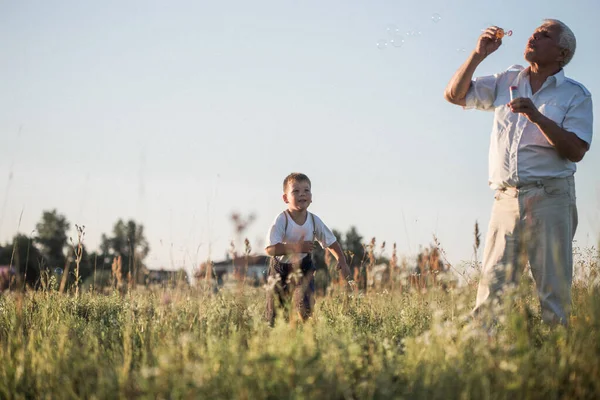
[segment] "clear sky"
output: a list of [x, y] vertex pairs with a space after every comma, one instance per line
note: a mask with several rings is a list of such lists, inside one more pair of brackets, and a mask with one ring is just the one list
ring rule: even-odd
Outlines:
[[[86, 245], [96, 250], [102, 233], [110, 233], [118, 217], [143, 222], [152, 249], [146, 263], [152, 268], [191, 268], [207, 258], [222, 259], [235, 232], [229, 218], [233, 211], [257, 217], [246, 233], [255, 249], [262, 249], [269, 224], [283, 208], [281, 182], [290, 171], [302, 171], [312, 179], [314, 200], [311, 209], [331, 227], [345, 232], [353, 224], [364, 237], [398, 243], [399, 253], [413, 257], [421, 245], [429, 245], [436, 233], [452, 264], [471, 258], [475, 220], [485, 235], [494, 193], [487, 187], [487, 157], [492, 115], [449, 105], [443, 98], [444, 86], [475, 44], [482, 28], [494, 24], [514, 31], [501, 48], [481, 65], [476, 75], [492, 74], [520, 62], [527, 39], [544, 18], [560, 18], [574, 30], [578, 41], [577, 53], [565, 73], [584, 84], [595, 95], [600, 93], [598, 42], [600, 35], [600, 3], [596, 0], [411, 1], [353, 0], [111, 1], [0, 1], [0, 242], [4, 243], [18, 231], [29, 235], [45, 210], [55, 208], [73, 224], [86, 225]], [[580, 223], [576, 238], [581, 248], [597, 244], [600, 230], [599, 122], [594, 123], [596, 140], [576, 174]], [[392, 23], [402, 32], [416, 32], [400, 47], [377, 48], [378, 41], [391, 39], [386, 31]], [[600, 117], [597, 99], [594, 109], [597, 122]]]

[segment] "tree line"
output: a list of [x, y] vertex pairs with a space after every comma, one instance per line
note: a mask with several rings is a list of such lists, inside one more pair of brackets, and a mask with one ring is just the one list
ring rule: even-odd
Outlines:
[[[117, 271], [119, 279], [139, 280], [141, 274], [145, 268], [144, 261], [151, 248], [144, 234], [144, 226], [132, 220], [117, 219], [110, 234], [102, 234], [100, 248], [96, 251], [88, 252], [84, 240], [86, 227], [75, 225], [77, 234], [75, 237], [69, 236], [71, 224], [64, 215], [54, 210], [43, 211], [40, 221], [30, 235], [19, 233], [14, 236], [11, 242], [0, 244], [0, 266], [4, 266], [13, 278], [10, 282], [0, 280], [0, 284], [36, 289], [50, 281], [59, 282], [64, 286], [71, 286], [77, 281], [82, 285], [107, 286]], [[119, 268], [115, 269], [115, 260], [118, 260]]]
[[[85, 243], [85, 227], [76, 225], [76, 233], [75, 237], [69, 235], [71, 224], [64, 215], [54, 210], [43, 211], [35, 230], [28, 235], [17, 233], [10, 242], [0, 245], [0, 291], [9, 288], [36, 289], [54, 282], [62, 290], [69, 287], [91, 287], [100, 288], [112, 285], [121, 287], [125, 284], [148, 283], [148, 270], [143, 262], [149, 253], [150, 247], [144, 233], [144, 226], [136, 221], [119, 219], [115, 222], [111, 234], [102, 234], [98, 251], [88, 252]], [[332, 231], [345, 250], [348, 263], [360, 288], [366, 288], [373, 276], [373, 267], [384, 264], [388, 266], [383, 280], [389, 279], [394, 269], [402, 270], [423, 275], [429, 270], [446, 270], [435, 247], [422, 249], [417, 258], [415, 268], [408, 267], [405, 260], [399, 264], [395, 244], [389, 257], [386, 253], [386, 245], [383, 241], [378, 247], [373, 237], [367, 244], [353, 225], [344, 235], [336, 229]], [[313, 254], [317, 269], [325, 272], [334, 263], [329, 252], [317, 247]], [[327, 273], [320, 278], [319, 286], [327, 287], [335, 277]]]

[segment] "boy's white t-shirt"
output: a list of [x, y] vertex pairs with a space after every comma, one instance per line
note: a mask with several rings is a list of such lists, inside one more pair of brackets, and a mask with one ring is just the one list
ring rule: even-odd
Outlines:
[[[286, 210], [277, 216], [271, 226], [267, 234], [265, 247], [273, 246], [279, 243], [286, 243], [302, 241], [310, 241], [317, 240], [322, 247], [326, 248], [332, 245], [337, 240], [332, 232], [317, 215], [308, 212], [306, 221], [303, 225], [299, 225], [292, 219], [290, 215], [287, 215], [287, 229], [285, 229], [286, 225]], [[302, 253], [298, 254], [277, 256], [278, 261], [286, 263], [292, 262], [292, 258], [301, 259], [308, 253]], [[316, 229], [313, 226], [313, 220], [312, 216], [314, 216], [314, 222]]]

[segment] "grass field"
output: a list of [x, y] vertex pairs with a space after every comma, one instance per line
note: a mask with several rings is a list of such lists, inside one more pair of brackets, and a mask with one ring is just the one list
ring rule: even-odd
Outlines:
[[416, 291], [401, 287], [375, 289], [366, 293], [335, 291], [318, 299], [314, 316], [307, 323], [279, 320], [273, 329], [263, 322], [265, 288], [242, 287], [216, 293], [198, 288], [166, 289], [138, 289], [129, 293], [64, 295], [52, 290], [3, 294], [0, 301], [0, 398], [154, 398], [194, 398], [251, 399], [312, 398], [343, 399], [394, 398], [429, 399], [600, 398], [600, 294], [595, 263], [578, 278], [573, 290], [573, 314], [568, 328], [542, 325], [532, 283], [526, 278], [502, 306], [504, 316], [492, 332], [468, 316], [476, 295], [474, 284], [446, 290], [438, 288]]

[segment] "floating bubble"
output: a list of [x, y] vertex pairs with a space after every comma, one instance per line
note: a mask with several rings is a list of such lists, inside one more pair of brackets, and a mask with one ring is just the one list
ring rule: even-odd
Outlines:
[[388, 43], [387, 41], [382, 39], [383, 40], [379, 40], [376, 44], [377, 48], [381, 49], [385, 49], [387, 47]]
[[404, 38], [400, 35], [396, 35], [393, 39], [390, 40], [390, 43], [392, 46], [397, 48], [402, 47], [405, 42]]
[[462, 47], [461, 48], [457, 48], [456, 51], [460, 53], [466, 52], [466, 48]]
[[506, 36], [512, 36], [513, 32], [512, 30], [509, 30], [506, 32]]
[[420, 36], [422, 32], [418, 31], [410, 30], [406, 32], [402, 32], [400, 28], [395, 24], [391, 24], [386, 26], [387, 39], [380, 39], [377, 43], [377, 48], [382, 49], [392, 46], [398, 48], [402, 47], [405, 44], [409, 37], [416, 36]]
[[405, 41], [412, 40], [420, 36], [420, 31], [418, 34], [416, 31], [412, 30], [409, 30], [405, 32], [403, 36], [404, 40]]
[[393, 36], [400, 34], [401, 34], [400, 28], [397, 26], [393, 24], [391, 24], [386, 27], [386, 33], [387, 31], [388, 35]]
[[434, 23], [438, 23], [442, 18], [440, 14], [436, 13], [432, 14], [431, 18]]
[[63, 273], [63, 269], [59, 267], [58, 267], [54, 269], [54, 273], [58, 275], [62, 275]]

